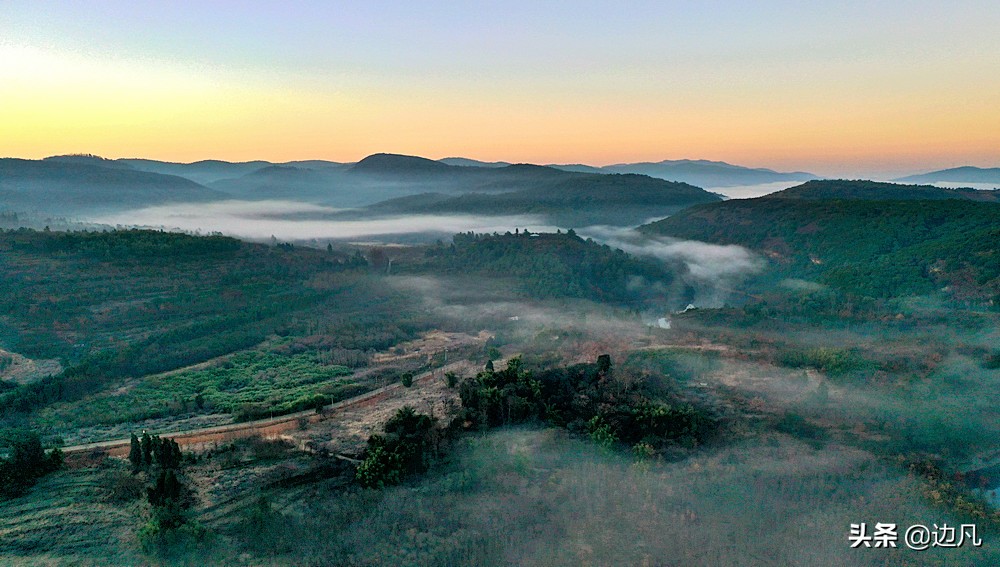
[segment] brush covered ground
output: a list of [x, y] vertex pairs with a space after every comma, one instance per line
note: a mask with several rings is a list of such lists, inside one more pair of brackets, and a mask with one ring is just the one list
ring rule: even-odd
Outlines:
[[[445, 375], [396, 389], [398, 395], [267, 439], [239, 439], [187, 455], [180, 470], [184, 523], [170, 530], [147, 492], [157, 483], [156, 469], [135, 470], [128, 461], [95, 454], [82, 466], [49, 473], [24, 495], [0, 500], [0, 555], [14, 563], [84, 565], [134, 564], [361, 565], [389, 564], [980, 565], [997, 564], [998, 515], [968, 474], [989, 466], [997, 453], [998, 316], [986, 300], [957, 302], [947, 292], [880, 297], [827, 284], [804, 269], [757, 288], [725, 307], [672, 314], [670, 330], [647, 326], [648, 309], [687, 297], [685, 267], [651, 263], [569, 235], [499, 235], [416, 249], [330, 252], [145, 232], [82, 236], [24, 231], [0, 234], [9, 297], [4, 297], [4, 349], [27, 361], [57, 360], [52, 377], [3, 378], [4, 425], [36, 427], [47, 445], [91, 427], [110, 435], [219, 416], [232, 422], [243, 409], [281, 412], [314, 395], [341, 397], [445, 363], [439, 329], [471, 337], [486, 329], [493, 338], [449, 351], [450, 361], [468, 359], [450, 386]], [[425, 471], [377, 489], [358, 486], [354, 469], [367, 458], [365, 440], [406, 404], [437, 421]], [[985, 546], [954, 549], [851, 549], [847, 538], [852, 522], [912, 524], [977, 523]], [[622, 436], [622, 423], [665, 423], [690, 409], [712, 421], [711, 435]], [[596, 382], [551, 391], [544, 385], [577, 375], [564, 370], [607, 354], [611, 364]], [[477, 376], [489, 359], [499, 373], [513, 354], [530, 376], [507, 382]], [[467, 412], [469, 385], [502, 392], [477, 420]], [[638, 414], [629, 409], [640, 394], [649, 404]], [[623, 283], [606, 289], [591, 284], [604, 280]], [[393, 275], [386, 275], [387, 254], [393, 254]]]

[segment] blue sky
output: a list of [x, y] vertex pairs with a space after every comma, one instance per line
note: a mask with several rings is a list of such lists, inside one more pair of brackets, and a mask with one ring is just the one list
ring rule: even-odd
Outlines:
[[0, 16], [0, 71], [13, 79], [0, 88], [1, 154], [32, 157], [70, 151], [176, 159], [356, 159], [375, 151], [396, 151], [436, 157], [459, 154], [482, 159], [605, 163], [656, 159], [703, 158], [787, 169], [808, 169], [825, 174], [899, 172], [962, 164], [1000, 166], [1000, 2], [837, 2], [817, 6], [799, 2], [169, 2], [28, 2], [6, 1]]

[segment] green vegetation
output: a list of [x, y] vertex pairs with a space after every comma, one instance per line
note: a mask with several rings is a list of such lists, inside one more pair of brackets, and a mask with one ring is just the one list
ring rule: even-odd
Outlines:
[[58, 448], [51, 450], [47, 455], [43, 448], [38, 434], [32, 431], [16, 430], [0, 431], [0, 483], [0, 497], [9, 497], [21, 495], [37, 482], [40, 478], [62, 467], [62, 454]]
[[155, 435], [151, 436], [144, 431], [141, 439], [133, 434], [131, 435], [128, 459], [131, 464], [134, 473], [144, 471], [148, 472], [156, 467], [162, 470], [175, 470], [181, 467], [182, 455], [178, 444], [171, 439], [163, 439]]
[[453, 421], [454, 426], [462, 428], [488, 428], [537, 421], [542, 421], [588, 435], [600, 445], [610, 447], [620, 442], [630, 447], [640, 443], [657, 453], [676, 446], [692, 447], [703, 443], [716, 429], [717, 423], [709, 411], [680, 400], [663, 401], [644, 388], [641, 381], [638, 385], [616, 380], [613, 375], [609, 355], [602, 355], [596, 363], [582, 364], [532, 373], [524, 370], [518, 358], [512, 359], [504, 370], [486, 369], [475, 377], [463, 381], [460, 388], [462, 409]]
[[[389, 276], [372, 249], [373, 268], [355, 251], [257, 246], [228, 239], [135, 231], [72, 234], [22, 231], [0, 233], [3, 285], [0, 347], [31, 358], [56, 357], [67, 369], [56, 377], [3, 382], [0, 402], [5, 422], [34, 428], [0, 443], [0, 479], [13, 497], [0, 499], [0, 555], [14, 563], [175, 564], [639, 564], [660, 561], [708, 565], [765, 562], [796, 564], [997, 563], [993, 548], [854, 555], [844, 542], [850, 522], [978, 521], [988, 542], [996, 537], [999, 514], [971, 489], [992, 486], [992, 469], [1000, 427], [994, 419], [1000, 390], [996, 343], [1000, 315], [983, 308], [998, 278], [993, 253], [993, 204], [961, 201], [817, 201], [774, 198], [771, 205], [731, 205], [767, 226], [750, 226], [724, 214], [700, 229], [693, 220], [723, 206], [698, 208], [676, 225], [750, 240], [775, 258], [774, 270], [730, 306], [671, 314], [670, 330], [640, 324], [686, 290], [675, 267], [641, 259], [569, 234], [458, 235], [452, 244], [379, 251], [394, 262]], [[365, 444], [335, 418], [288, 423], [290, 440], [247, 439], [183, 457], [176, 443], [150, 435], [133, 438], [128, 462], [73, 452], [78, 468], [54, 469], [60, 453], [45, 454], [41, 440], [95, 436], [83, 426], [101, 426], [108, 436], [144, 419], [247, 419], [314, 407], [356, 393], [390, 375], [412, 387], [393, 390], [431, 415], [406, 407]], [[444, 361], [427, 348], [392, 348], [428, 329], [457, 329], [496, 334], [496, 338], [449, 351], [449, 362], [470, 359], [486, 368], [472, 377], [410, 383], [419, 366]], [[881, 265], [909, 255], [926, 263], [926, 272]], [[832, 226], [860, 239], [856, 246], [838, 245]], [[449, 303], [451, 288], [460, 288], [462, 304]], [[953, 289], [946, 302], [935, 291], [947, 284]]]
[[438, 450], [434, 428], [436, 420], [427, 415], [417, 414], [412, 408], [407, 406], [399, 410], [384, 426], [385, 435], [374, 435], [369, 438], [364, 460], [359, 464], [356, 473], [356, 480], [362, 487], [377, 488], [397, 484], [407, 476], [424, 472], [428, 469], [431, 459]]
[[[500, 193], [468, 192], [458, 196], [434, 193], [403, 197], [374, 205], [371, 209], [381, 212], [391, 211], [413, 214], [453, 214], [457, 213], [480, 214], [487, 210], [492, 214], [527, 214], [544, 215], [552, 221], [564, 225], [585, 226], [595, 224], [634, 225], [652, 217], [665, 216], [690, 205], [720, 201], [720, 197], [692, 185], [635, 174], [600, 174], [557, 172], [540, 175], [530, 188]], [[527, 169], [531, 166], [511, 166]]]
[[661, 300], [675, 282], [674, 270], [664, 264], [631, 256], [622, 251], [578, 237], [575, 232], [538, 234], [517, 230], [512, 234], [496, 235], [458, 234], [450, 246], [439, 245], [428, 249], [426, 265], [422, 269], [433, 273], [454, 274], [475, 274], [483, 278], [511, 279], [516, 291], [535, 299], [558, 298], [581, 298], [618, 305], [638, 305], [645, 301]]
[[962, 189], [949, 189], [926, 185], [907, 185], [859, 180], [813, 180], [797, 186], [767, 195], [766, 199], [852, 200], [931, 200], [964, 199], [978, 201], [995, 202], [999, 200], [995, 191], [983, 191], [966, 188]]
[[[71, 403], [139, 377], [180, 368], [256, 346], [275, 333], [294, 337], [323, 336], [320, 346], [330, 354], [350, 354], [349, 359], [409, 339], [430, 325], [426, 318], [414, 315], [403, 297], [367, 271], [365, 260], [356, 254], [331, 254], [307, 249], [279, 250], [222, 237], [197, 237], [151, 231], [117, 231], [97, 233], [65, 233], [18, 230], [0, 234], [0, 259], [5, 265], [0, 281], [6, 292], [0, 299], [0, 309], [4, 315], [0, 336], [5, 348], [35, 358], [59, 358], [66, 369], [62, 373], [0, 392], [0, 411], [7, 416], [56, 403]], [[151, 395], [153, 404], [138, 403], [130, 414], [141, 408], [151, 414], [162, 413], [172, 405], [188, 403], [214, 379], [197, 374], [186, 388]], [[274, 401], [264, 387], [241, 402], [275, 404], [259, 411], [287, 411], [310, 392], [293, 390]], [[343, 370], [328, 370], [322, 379], [311, 373], [293, 384], [280, 377], [277, 387], [300, 386], [327, 378]], [[237, 411], [229, 403], [224, 411]]]
[[124, 389], [99, 393], [72, 403], [56, 404], [39, 412], [39, 421], [50, 426], [73, 424], [79, 426], [121, 423], [189, 413], [229, 413], [241, 420], [284, 414], [328, 404], [358, 392], [361, 387], [339, 379], [351, 375], [351, 370], [342, 366], [321, 364], [314, 353], [287, 355], [256, 351], [237, 353], [217, 365], [200, 370], [190, 370], [144, 377]]
[[955, 199], [893, 201], [788, 199], [763, 197], [693, 207], [667, 219], [642, 227], [644, 233], [700, 240], [720, 244], [738, 244], [760, 252], [773, 260], [772, 278], [794, 277], [817, 280], [854, 294], [875, 297], [889, 297], [926, 294], [945, 288], [949, 296], [986, 303], [1000, 295], [1000, 264], [996, 247], [1000, 233], [1000, 205]]
[[143, 471], [152, 484], [146, 488], [147, 500], [151, 507], [151, 518], [138, 532], [138, 539], [146, 552], [161, 556], [169, 556], [174, 548], [196, 546], [204, 542], [208, 536], [207, 530], [191, 516], [190, 509], [195, 503], [195, 493], [184, 483], [183, 458], [176, 442], [144, 433], [140, 442], [134, 436], [129, 458], [132, 463], [134, 472]]
[[[673, 406], [648, 398], [640, 387], [619, 382], [612, 377], [610, 356], [602, 354], [596, 363], [541, 371], [537, 378], [523, 369], [519, 358], [511, 359], [504, 370], [495, 370], [490, 359], [486, 369], [473, 378], [462, 381], [460, 388], [462, 408], [449, 424], [450, 436], [464, 430], [487, 429], [531, 422], [546, 422], [588, 435], [597, 445], [609, 449], [622, 443], [639, 448], [645, 457], [655, 456], [669, 447], [692, 447], [703, 442], [718, 426], [711, 414], [688, 403]], [[407, 477], [427, 471], [432, 457], [440, 454], [440, 445], [445, 433], [435, 429], [435, 418], [415, 412], [412, 407], [404, 407], [384, 425], [385, 435], [374, 435], [369, 438], [363, 461], [358, 466], [355, 479], [362, 487], [379, 488], [397, 484]]]

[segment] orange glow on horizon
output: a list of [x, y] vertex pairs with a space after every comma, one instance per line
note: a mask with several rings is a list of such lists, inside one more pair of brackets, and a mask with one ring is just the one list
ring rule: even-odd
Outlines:
[[376, 151], [435, 157], [459, 156], [491, 161], [606, 164], [669, 159], [714, 159], [747, 166], [810, 171], [824, 175], [885, 170], [923, 170], [960, 165], [998, 166], [1000, 142], [1000, 77], [991, 79], [998, 88], [962, 94], [961, 106], [955, 103], [953, 90], [852, 92], [818, 92], [807, 84], [786, 84], [773, 94], [767, 85], [754, 83], [741, 90], [703, 93], [691, 88], [672, 91], [586, 92], [564, 97], [557, 91], [535, 91], [523, 84], [497, 90], [487, 85], [450, 89], [432, 85], [359, 84], [344, 88], [217, 76], [202, 70], [104, 62], [32, 49], [0, 47], [0, 74], [14, 78], [0, 85], [0, 156], [36, 158], [65, 153], [91, 153], [111, 158], [134, 157], [186, 162], [207, 159], [288, 161], [306, 159], [356, 161]]

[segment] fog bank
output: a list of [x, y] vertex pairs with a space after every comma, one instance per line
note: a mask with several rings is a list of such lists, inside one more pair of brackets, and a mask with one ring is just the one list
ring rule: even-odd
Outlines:
[[[344, 210], [301, 202], [276, 200], [260, 201], [234, 201], [201, 204], [189, 203], [159, 206], [94, 217], [90, 221], [111, 225], [206, 233], [215, 232], [251, 240], [267, 239], [273, 236], [281, 240], [329, 239], [334, 240], [372, 238], [382, 236], [427, 234], [429, 239], [472, 230], [479, 232], [505, 232], [516, 227], [528, 228], [534, 231], [554, 231], [555, 227], [547, 225], [539, 217], [527, 215], [495, 216], [473, 215], [420, 215], [390, 216], [366, 219], [344, 218]], [[342, 218], [322, 218], [338, 216]]]

